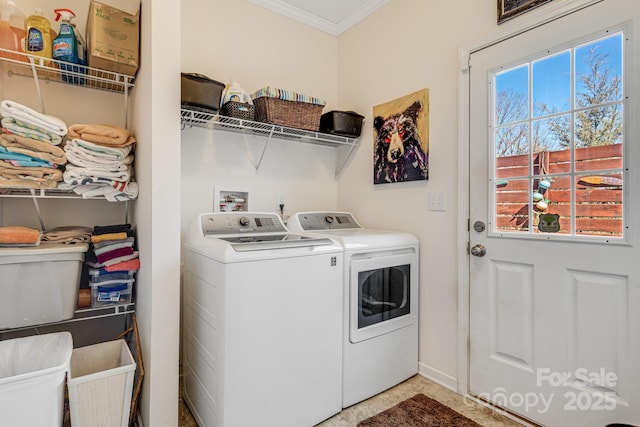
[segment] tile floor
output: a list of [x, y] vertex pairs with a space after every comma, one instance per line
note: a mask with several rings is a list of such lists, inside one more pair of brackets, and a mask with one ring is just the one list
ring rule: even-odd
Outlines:
[[[418, 393], [422, 393], [448, 406], [467, 417], [486, 427], [514, 427], [522, 425], [482, 406], [468, 401], [461, 396], [441, 386], [426, 379], [420, 375], [416, 375], [401, 384], [358, 404], [352, 406], [314, 427], [355, 427], [361, 421], [387, 409], [392, 406]], [[179, 427], [197, 427], [196, 423], [188, 409], [180, 398], [179, 413]]]

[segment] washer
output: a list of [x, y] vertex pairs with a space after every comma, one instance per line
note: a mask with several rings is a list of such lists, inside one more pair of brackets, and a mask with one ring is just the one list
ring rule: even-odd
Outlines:
[[343, 369], [342, 406], [345, 408], [370, 397], [404, 381], [418, 372], [418, 262], [419, 250], [417, 237], [407, 233], [362, 228], [350, 212], [301, 212], [290, 216], [287, 226], [290, 231], [303, 233], [304, 235], [329, 237], [340, 243], [344, 250], [343, 297], [344, 324], [343, 329]]
[[240, 426], [295, 427], [312, 426], [341, 411], [342, 357], [342, 293], [343, 251], [340, 245], [328, 238], [297, 235], [288, 232], [276, 213], [216, 212], [200, 214], [186, 231], [184, 246], [183, 353], [184, 397], [200, 427], [235, 427]]

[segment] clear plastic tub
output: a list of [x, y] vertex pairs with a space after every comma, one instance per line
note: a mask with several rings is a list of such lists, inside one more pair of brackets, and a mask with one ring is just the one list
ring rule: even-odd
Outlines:
[[114, 305], [127, 304], [132, 302], [132, 290], [135, 279], [130, 279], [128, 280], [120, 280], [94, 283], [90, 283], [91, 289], [91, 304], [94, 308]]

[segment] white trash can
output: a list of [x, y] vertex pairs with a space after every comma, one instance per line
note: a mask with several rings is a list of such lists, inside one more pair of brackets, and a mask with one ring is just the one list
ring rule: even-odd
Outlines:
[[73, 347], [72, 335], [68, 332], [60, 332], [0, 341], [0, 426], [45, 426], [60, 427], [63, 421], [64, 411], [64, 387]]
[[67, 382], [69, 397], [71, 427], [127, 427], [129, 423], [129, 416], [136, 363], [125, 340], [121, 339], [73, 349], [71, 357], [69, 377]]

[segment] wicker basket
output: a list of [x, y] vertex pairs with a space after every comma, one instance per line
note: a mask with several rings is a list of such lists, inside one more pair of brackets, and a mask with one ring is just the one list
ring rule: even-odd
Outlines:
[[254, 105], [247, 103], [243, 103], [235, 101], [229, 101], [222, 106], [220, 110], [220, 114], [226, 116], [245, 120], [249, 120], [253, 121], [255, 118], [255, 109]]
[[323, 105], [304, 102], [284, 100], [267, 96], [254, 99], [255, 115], [257, 121], [270, 123], [293, 128], [314, 131], [319, 131], [320, 119]]

